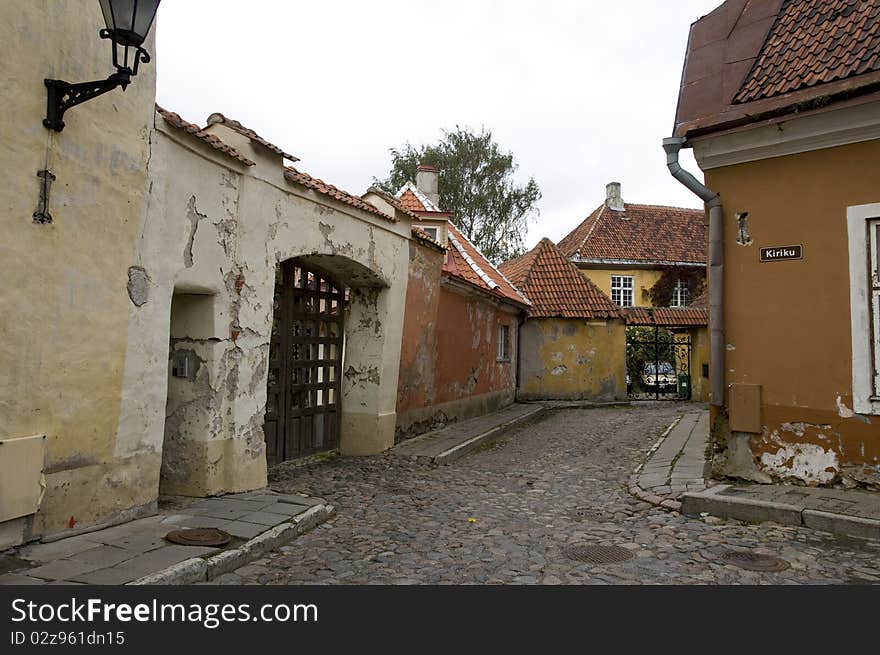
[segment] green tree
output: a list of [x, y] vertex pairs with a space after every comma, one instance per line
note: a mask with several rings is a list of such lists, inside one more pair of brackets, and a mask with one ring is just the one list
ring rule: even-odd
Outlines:
[[394, 193], [408, 181], [415, 181], [418, 164], [435, 165], [440, 171], [439, 184], [440, 208], [454, 213], [454, 223], [483, 253], [489, 260], [496, 264], [521, 254], [525, 251], [524, 242], [529, 222], [539, 214], [536, 204], [542, 195], [537, 184], [531, 177], [524, 185], [517, 184], [513, 177], [518, 167], [511, 153], [502, 151], [497, 143], [493, 141], [491, 132], [483, 128], [479, 133], [457, 126], [454, 131], [443, 130], [439, 143], [415, 147], [408, 143], [401, 148], [391, 148], [392, 164], [390, 173], [384, 180], [374, 179], [374, 183], [389, 193]]

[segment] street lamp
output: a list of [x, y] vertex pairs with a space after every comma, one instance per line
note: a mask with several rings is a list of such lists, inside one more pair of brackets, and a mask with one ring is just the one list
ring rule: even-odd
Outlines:
[[153, 23], [160, 0], [99, 0], [106, 24], [99, 32], [100, 38], [112, 40], [112, 62], [117, 70], [106, 79], [73, 84], [60, 80], [44, 79], [48, 92], [46, 118], [42, 121], [45, 127], [60, 132], [65, 126], [63, 116], [66, 110], [99, 96], [119, 86], [124, 90], [138, 71], [139, 62], [150, 62], [150, 55], [142, 46]]

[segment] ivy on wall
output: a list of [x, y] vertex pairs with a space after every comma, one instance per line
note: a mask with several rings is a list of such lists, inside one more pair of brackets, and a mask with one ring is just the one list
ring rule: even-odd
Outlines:
[[671, 305], [674, 290], [678, 280], [683, 280], [690, 292], [689, 296], [691, 301], [699, 296], [705, 288], [706, 272], [704, 268], [686, 268], [671, 266], [660, 266], [661, 276], [648, 292], [653, 306], [658, 307], [667, 307]]

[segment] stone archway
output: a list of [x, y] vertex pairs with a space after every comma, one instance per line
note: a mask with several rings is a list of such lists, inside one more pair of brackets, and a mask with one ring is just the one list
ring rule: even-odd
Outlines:
[[343, 454], [359, 455], [379, 453], [393, 445], [396, 418], [395, 407], [404, 289], [392, 288], [372, 270], [358, 262], [341, 255], [313, 254], [291, 258], [278, 264], [273, 306], [272, 333], [266, 379], [267, 398], [264, 429], [268, 464], [336, 448]]

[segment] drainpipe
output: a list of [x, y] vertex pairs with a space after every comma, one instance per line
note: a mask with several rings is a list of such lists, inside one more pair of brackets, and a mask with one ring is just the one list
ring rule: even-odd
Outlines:
[[690, 173], [681, 167], [678, 160], [680, 150], [686, 142], [684, 137], [671, 137], [663, 139], [663, 147], [667, 155], [667, 167], [674, 178], [703, 200], [709, 213], [709, 248], [708, 257], [709, 271], [708, 276], [710, 313], [709, 317], [711, 404], [716, 407], [722, 407], [724, 403], [725, 352], [723, 322], [723, 289], [724, 267], [723, 238], [723, 217], [722, 202], [720, 196], [700, 182]]

